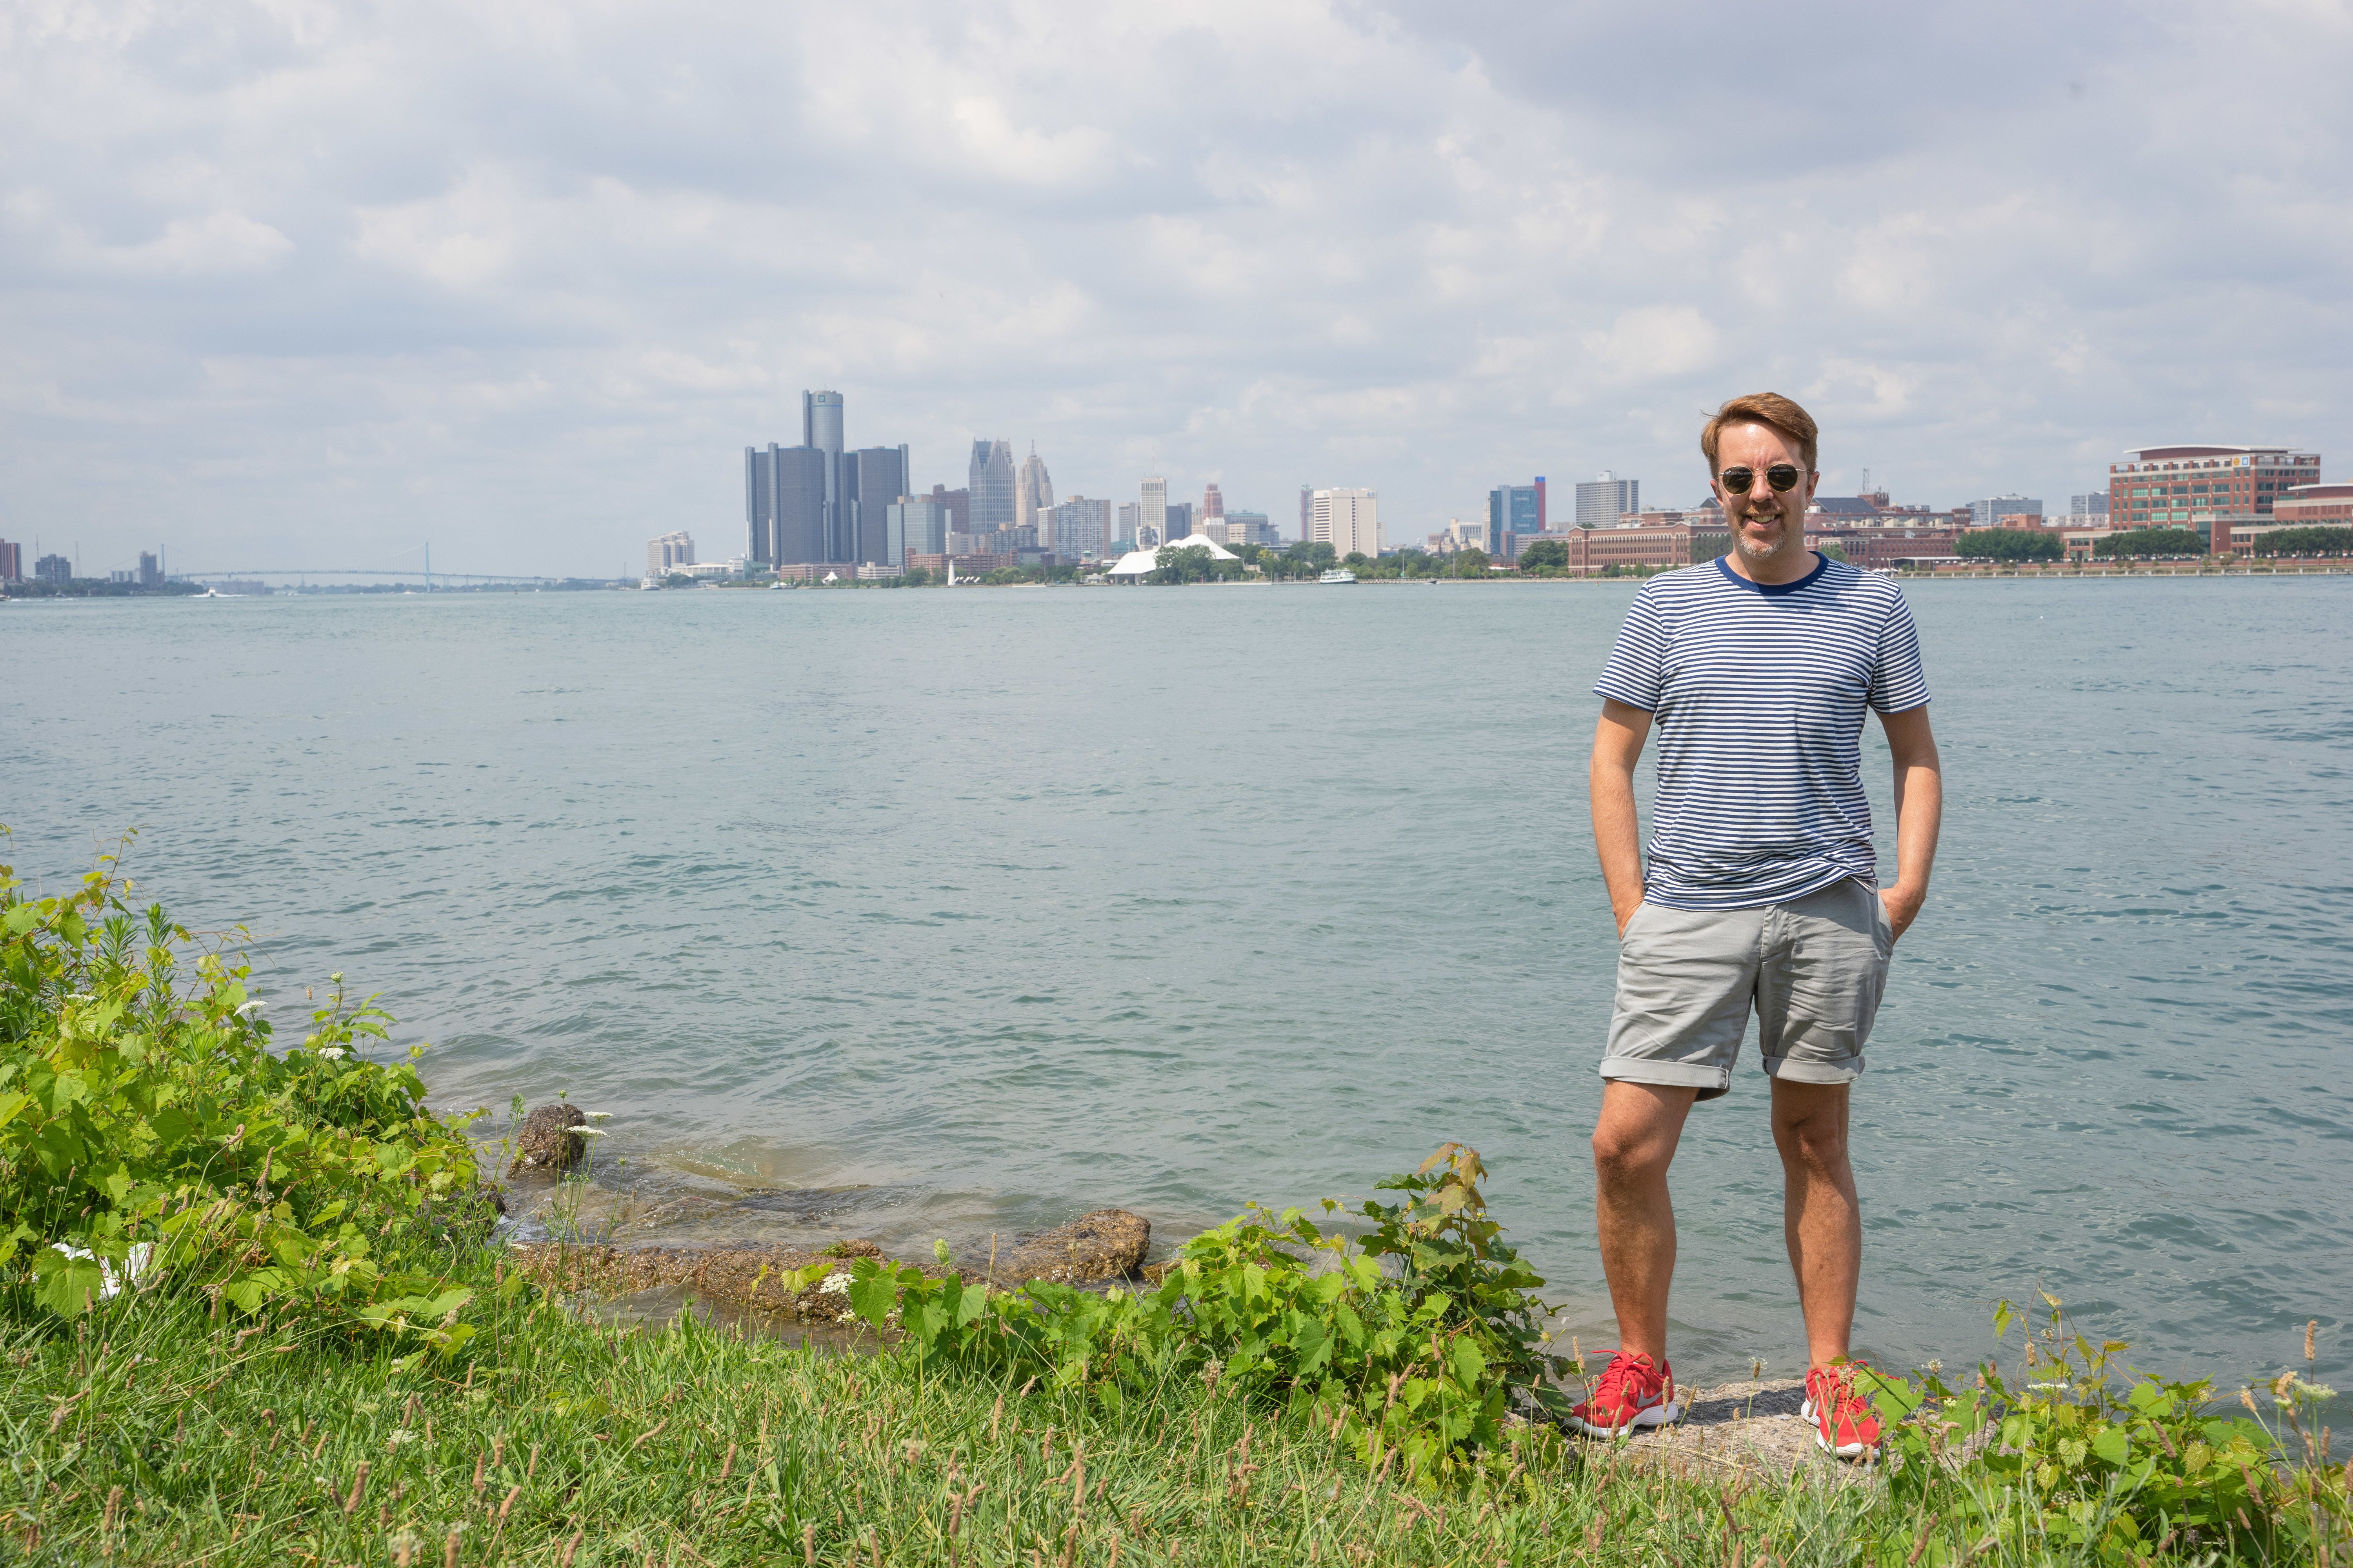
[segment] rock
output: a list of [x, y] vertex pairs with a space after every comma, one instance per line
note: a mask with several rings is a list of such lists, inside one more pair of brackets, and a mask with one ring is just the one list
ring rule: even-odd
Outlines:
[[[724, 1248], [622, 1247], [558, 1243], [520, 1245], [511, 1249], [518, 1268], [550, 1290], [615, 1296], [666, 1286], [682, 1286], [701, 1298], [825, 1321], [837, 1321], [849, 1314], [846, 1285], [851, 1258], [881, 1255], [872, 1241], [840, 1242], [820, 1252], [777, 1248]], [[793, 1276], [818, 1266], [829, 1266], [828, 1273], [804, 1288], [795, 1289]]]
[[586, 1116], [575, 1106], [565, 1103], [537, 1107], [529, 1113], [517, 1136], [517, 1152], [507, 1174], [511, 1176], [526, 1168], [543, 1169], [561, 1173], [586, 1158], [586, 1138], [571, 1130], [586, 1124]]
[[1694, 1479], [1784, 1480], [1809, 1466], [1837, 1482], [1876, 1478], [1879, 1466], [1841, 1462], [1819, 1448], [1812, 1426], [1799, 1415], [1805, 1393], [1801, 1379], [1729, 1383], [1711, 1388], [1683, 1391], [1686, 1411], [1677, 1423], [1610, 1444], [1578, 1438], [1591, 1454], [1642, 1469]]
[[1069, 1285], [1136, 1277], [1151, 1241], [1149, 1221], [1124, 1209], [1107, 1209], [1088, 1214], [1062, 1226], [1020, 1240], [1009, 1254], [1000, 1253], [994, 1264], [966, 1274], [983, 1274], [998, 1285], [1016, 1285], [1035, 1279]]

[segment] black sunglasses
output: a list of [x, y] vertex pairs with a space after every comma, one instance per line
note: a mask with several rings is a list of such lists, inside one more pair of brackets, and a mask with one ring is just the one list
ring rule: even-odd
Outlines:
[[[1747, 494], [1753, 487], [1757, 476], [1753, 469], [1744, 466], [1726, 468], [1717, 476], [1726, 491], [1735, 494]], [[1787, 492], [1794, 489], [1803, 475], [1793, 464], [1773, 464], [1765, 471], [1765, 477], [1774, 492]]]

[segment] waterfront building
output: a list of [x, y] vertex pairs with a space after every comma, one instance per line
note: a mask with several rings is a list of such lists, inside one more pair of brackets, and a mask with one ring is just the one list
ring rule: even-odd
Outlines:
[[39, 558], [36, 563], [34, 574], [37, 581], [58, 586], [65, 586], [73, 580], [72, 562], [65, 555], [54, 552]]
[[1303, 485], [1300, 490], [1299, 511], [1299, 542], [1305, 542], [1312, 541], [1312, 491], [1309, 486]]
[[2103, 491], [2071, 496], [2070, 517], [2078, 520], [2092, 518], [2105, 519], [2108, 512], [2110, 495]]
[[1136, 542], [1141, 516], [1141, 503], [1124, 503], [1117, 509], [1116, 532], [1118, 537], [1113, 542], [1124, 543], [1132, 548]]
[[158, 553], [142, 552], [139, 555], [135, 580], [140, 586], [151, 588], [163, 584], [164, 575]]
[[1167, 502], [1164, 517], [1163, 542], [1171, 542], [1192, 536], [1196, 531], [1193, 503], [1189, 502]]
[[1208, 482], [1206, 486], [1199, 514], [1204, 522], [1225, 518], [1225, 509], [1219, 486], [1215, 482]]
[[1066, 559], [1092, 560], [1101, 558], [1111, 542], [1111, 504], [1108, 500], [1074, 496], [1052, 507], [1040, 529], [1039, 545]]
[[947, 548], [947, 509], [932, 498], [906, 496], [886, 508], [887, 534], [885, 558], [888, 563], [902, 566], [912, 553], [944, 553]]
[[1618, 479], [1612, 471], [1603, 470], [1594, 480], [1577, 484], [1575, 491], [1575, 522], [1578, 529], [1613, 528], [1623, 514], [1640, 512], [1639, 480]]
[[837, 465], [834, 458], [820, 448], [804, 446], [794, 447], [773, 447], [765, 456], [770, 466], [771, 515], [771, 549], [765, 561], [771, 565], [828, 560], [828, 506], [830, 476]]
[[1140, 507], [1136, 531], [1132, 537], [1139, 548], [1155, 547], [1167, 538], [1167, 504], [1166, 479], [1158, 477], [1147, 477], [1142, 480], [1140, 490]]
[[21, 543], [0, 540], [0, 583], [12, 583], [23, 581], [23, 547]]
[[908, 447], [866, 448], [844, 455], [841, 463], [844, 478], [840, 531], [835, 540], [834, 560], [880, 563], [888, 562], [888, 508], [912, 490]]
[[[1816, 529], [1810, 519], [1803, 539], [1808, 549], [1816, 550], [1833, 544], [1852, 564], [1869, 569], [1893, 568], [1906, 563], [1954, 559], [1957, 555], [1956, 542], [1964, 531], [1948, 527], [1888, 526]], [[1716, 548], [1717, 554], [1729, 547], [1728, 534]]]
[[1337, 558], [1343, 560], [1353, 553], [1360, 553], [1368, 559], [1377, 559], [1382, 546], [1376, 489], [1336, 488], [1313, 490], [1309, 542], [1330, 542]]
[[845, 531], [843, 497], [846, 410], [845, 399], [838, 391], [804, 391], [803, 405], [804, 426], [802, 446], [824, 455], [819, 465], [824, 483], [820, 548], [816, 559], [841, 559], [839, 544]]
[[1009, 443], [1003, 440], [976, 439], [968, 468], [968, 509], [965, 531], [976, 534], [1009, 533], [1016, 525], [1016, 479]]
[[2003, 517], [2031, 513], [2038, 517], [2043, 512], [2043, 503], [2041, 500], [2010, 493], [1971, 501], [1968, 506], [1971, 516], [1970, 527], [1984, 529], [1999, 527]]
[[1217, 518], [1204, 519], [1198, 525], [1201, 534], [1222, 546], [1272, 546], [1280, 542], [1276, 532], [1263, 513], [1250, 511], [1232, 511]]
[[2353, 523], [2353, 484], [2306, 484], [2275, 495], [2271, 515], [2277, 523], [2294, 526], [2344, 526]]
[[2184, 444], [2127, 450], [2125, 462], [2112, 464], [2108, 513], [2113, 528], [2196, 527], [2200, 510], [2209, 514], [2268, 519], [2282, 495], [2321, 481], [2320, 455], [2285, 447]]
[[774, 518], [774, 453], [781, 449], [773, 443], [765, 451], [748, 446], [744, 448], [746, 519], [749, 539], [749, 553], [754, 560], [765, 563], [773, 562]]
[[681, 531], [666, 534], [649, 541], [647, 546], [647, 576], [658, 578], [667, 575], [675, 568], [692, 565], [695, 560], [693, 542], [688, 532]]
[[1050, 522], [1040, 515], [1055, 506], [1052, 486], [1045, 463], [1037, 456], [1033, 443], [1032, 451], [1021, 466], [1017, 478], [1014, 529], [1018, 532], [1025, 529], [1032, 531], [1030, 537], [1041, 547], [1047, 544]]
[[[1136, 581], [1157, 568], [1157, 547], [1141, 547], [1125, 554], [1107, 569], [1107, 575], [1115, 580]], [[1206, 550], [1213, 560], [1234, 560], [1233, 554], [1208, 538], [1201, 536], [1189, 536], [1168, 540], [1166, 544], [1188, 550], [1198, 548]]]
[[1694, 562], [1697, 530], [1686, 523], [1616, 527], [1579, 525], [1567, 536], [1567, 569], [1592, 575], [1609, 566], [1662, 568], [1688, 565]]
[[1531, 486], [1501, 485], [1491, 490], [1488, 500], [1488, 522], [1483, 547], [1491, 556], [1512, 556], [1517, 552], [1507, 541], [1510, 535], [1546, 532], [1546, 479], [1539, 475]]
[[1021, 563], [1018, 553], [965, 552], [934, 554], [911, 552], [905, 563], [907, 571], [923, 570], [936, 577], [944, 578], [951, 563], [958, 577], [977, 577], [990, 571], [1018, 567]]

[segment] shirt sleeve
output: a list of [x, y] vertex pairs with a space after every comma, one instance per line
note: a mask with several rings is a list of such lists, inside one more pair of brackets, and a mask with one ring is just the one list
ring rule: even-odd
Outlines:
[[1889, 588], [1893, 605], [1883, 624], [1868, 700], [1874, 710], [1883, 714], [1906, 711], [1927, 704], [1930, 699], [1922, 663], [1915, 624], [1901, 589]]
[[1596, 695], [1654, 712], [1662, 700], [1666, 638], [1665, 626], [1651, 586], [1646, 584], [1630, 606], [1600, 677], [1592, 689]]

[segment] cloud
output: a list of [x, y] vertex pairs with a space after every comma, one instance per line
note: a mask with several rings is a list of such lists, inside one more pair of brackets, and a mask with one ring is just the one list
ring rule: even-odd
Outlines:
[[1208, 0], [1189, 6], [976, 0], [974, 5], [517, 4], [40, 0], [0, 20], [0, 534], [144, 531], [157, 467], [179, 473], [174, 560], [379, 555], [434, 529], [476, 570], [607, 570], [652, 531], [682, 525], [719, 550], [740, 528], [740, 447], [793, 436], [803, 386], [842, 389], [853, 442], [913, 446], [919, 480], [959, 483], [974, 436], [1037, 442], [1063, 491], [1126, 498], [1146, 470], [1286, 519], [1299, 482], [1373, 485], [1397, 537], [1477, 510], [1494, 482], [1612, 468], [1668, 500], [1693, 485], [1695, 411], [1761, 385], [1809, 398], [1838, 462], [1939, 506], [2000, 489], [2061, 496], [2098, 483], [2108, 453], [2158, 431], [2347, 447], [2339, 368], [2352, 350], [2352, 26], [2344, 5], [1999, 0], [1964, 12], [1818, 0], [1737, 26], [1715, 5], [1545, 8], [1485, 0]]

